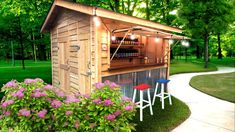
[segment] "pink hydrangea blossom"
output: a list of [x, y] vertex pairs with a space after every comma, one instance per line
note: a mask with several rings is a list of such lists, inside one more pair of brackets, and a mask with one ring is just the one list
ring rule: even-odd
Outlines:
[[114, 113], [114, 114], [116, 117], [120, 115], [121, 115], [122, 112], [120, 110], [116, 110]]
[[74, 123], [74, 127], [77, 128], [78, 128], [80, 124], [79, 120], [76, 120]]
[[92, 102], [98, 105], [99, 104], [103, 103], [102, 102], [100, 98], [96, 99], [95, 98]]
[[47, 115], [47, 111], [48, 110], [44, 109], [40, 111], [36, 114], [41, 118], [45, 118], [46, 113]]
[[36, 82], [34, 79], [25, 79], [24, 82], [26, 84], [28, 84]]
[[82, 96], [81, 95], [81, 94], [82, 93], [78, 92], [73, 96], [78, 97]]
[[58, 100], [54, 100], [51, 102], [51, 106], [54, 108], [59, 108], [62, 104], [62, 102]]
[[11, 128], [10, 127], [8, 132], [13, 132], [13, 129]]
[[95, 83], [94, 86], [98, 89], [100, 89], [104, 87], [106, 85], [104, 83], [98, 82], [99, 83]]
[[30, 95], [32, 96], [30, 97], [34, 97], [37, 98], [46, 96], [48, 95], [44, 92], [36, 91]]
[[16, 87], [17, 85], [16, 80], [13, 80], [8, 82], [3, 86], [8, 87]]
[[51, 98], [47, 98], [46, 101], [51, 102], [53, 100]]
[[109, 120], [110, 121], [114, 121], [116, 117], [114, 114], [110, 114], [106, 116], [105, 115], [105, 119]]
[[45, 90], [49, 90], [53, 89], [53, 86], [49, 84], [44, 87]]
[[80, 100], [73, 96], [67, 96], [66, 100], [65, 101], [66, 104], [75, 103], [79, 102]]
[[55, 93], [57, 94], [57, 96], [61, 97], [65, 97], [65, 93], [63, 91], [59, 91]]
[[24, 93], [23, 93], [25, 90], [26, 89], [22, 88], [11, 95], [14, 97], [23, 98], [24, 97]]
[[130, 101], [128, 102], [132, 101], [129, 97], [123, 96], [122, 95], [122, 100], [125, 101]]
[[86, 99], [90, 98], [90, 95], [89, 94], [86, 94], [82, 96], [86, 98], [88, 98]]
[[126, 106], [125, 109], [126, 111], [130, 111], [133, 110], [133, 106]]
[[33, 93], [37, 92], [41, 92], [43, 90], [39, 88], [35, 89], [31, 92], [35, 92]]
[[66, 116], [68, 116], [72, 114], [74, 112], [69, 110], [67, 111], [66, 112]]
[[9, 116], [11, 113], [11, 111], [10, 111], [6, 110], [8, 111], [3, 111], [3, 113], [5, 116]]
[[31, 113], [30, 110], [25, 109], [21, 109], [20, 111], [19, 109], [18, 116], [22, 116], [29, 117]]
[[105, 106], [109, 106], [113, 104], [113, 103], [110, 99], [106, 99], [105, 101], [104, 99], [104, 104]]
[[33, 80], [36, 82], [42, 82], [43, 83], [44, 82], [41, 78], [37, 78]]
[[6, 107], [14, 103], [14, 101], [12, 100], [6, 100], [6, 101], [2, 103], [2, 107]]

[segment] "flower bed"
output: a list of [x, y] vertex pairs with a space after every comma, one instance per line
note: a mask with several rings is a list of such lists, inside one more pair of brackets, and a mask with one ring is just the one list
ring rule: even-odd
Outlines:
[[135, 107], [129, 98], [121, 96], [120, 87], [113, 82], [107, 81], [104, 83], [96, 83], [95, 88], [91, 95], [80, 95], [79, 93], [75, 95], [67, 95], [62, 91], [50, 85], [45, 84], [42, 79], [25, 79], [25, 81], [21, 83], [13, 80], [4, 85], [1, 92], [5, 92], [5, 95], [1, 102], [0, 111], [0, 131], [70, 131], [131, 131], [135, 127], [130, 121], [135, 114]]

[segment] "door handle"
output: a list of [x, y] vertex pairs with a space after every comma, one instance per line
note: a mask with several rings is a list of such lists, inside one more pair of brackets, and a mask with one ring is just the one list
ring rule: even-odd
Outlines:
[[80, 74], [85, 76], [89, 76], [93, 74], [92, 73], [89, 69], [86, 73], [82, 72]]

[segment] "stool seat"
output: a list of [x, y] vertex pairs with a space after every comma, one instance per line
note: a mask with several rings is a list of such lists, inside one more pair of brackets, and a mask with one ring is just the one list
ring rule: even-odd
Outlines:
[[[159, 79], [155, 81], [156, 83], [156, 85], [153, 98], [152, 105], [154, 105], [156, 97], [159, 97], [162, 104], [162, 109], [164, 109], [164, 99], [169, 98], [169, 102], [171, 106], [172, 105], [171, 94], [169, 92], [165, 92], [164, 88], [165, 89], [166, 88], [167, 90], [167, 83], [171, 80], [163, 79]], [[158, 89], [158, 86], [160, 86], [160, 93], [157, 93]]]
[[140, 84], [136, 86], [133, 86], [133, 88], [140, 90], [144, 90], [150, 88], [151, 86], [147, 84], [143, 84], [145, 83], [141, 84]]
[[[136, 104], [139, 109], [140, 107], [140, 121], [143, 121], [143, 109], [147, 107], [151, 108], [150, 109], [150, 114], [153, 115], [153, 113], [151, 101], [150, 90], [151, 86], [147, 84], [143, 84], [145, 83], [141, 84], [140, 84], [136, 86], [133, 86], [134, 90], [132, 101], [132, 102]], [[137, 102], [135, 102], [136, 94], [137, 90], [139, 90], [140, 96], [139, 101]], [[144, 90], [147, 90], [148, 100], [145, 100], [143, 96], [144, 92]], [[147, 103], [145, 106], [144, 103]]]
[[161, 83], [167, 84], [170, 80], [164, 79], [163, 79], [159, 79], [154, 82]]

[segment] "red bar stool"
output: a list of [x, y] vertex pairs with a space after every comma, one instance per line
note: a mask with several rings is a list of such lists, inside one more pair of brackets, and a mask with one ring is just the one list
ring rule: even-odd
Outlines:
[[[164, 99], [169, 98], [169, 102], [171, 106], [172, 105], [171, 94], [169, 92], [165, 92], [164, 87], [165, 84], [166, 86], [166, 90], [167, 88], [167, 83], [171, 80], [162, 79], [158, 79], [160, 80], [156, 80], [156, 87], [154, 93], [152, 104], [153, 105], [154, 105], [156, 97], [159, 97], [161, 102], [162, 102], [162, 109], [164, 109]], [[160, 89], [161, 87], [160, 92], [161, 93], [157, 93], [158, 89], [158, 87], [160, 84]]]
[[[139, 106], [140, 110], [140, 121], [143, 121], [143, 109], [147, 107], [150, 107], [150, 114], [153, 115], [151, 100], [150, 94], [150, 90], [151, 86], [147, 84], [140, 84], [136, 86], [133, 86], [134, 90], [134, 92], [132, 102], [134, 102], [135, 104], [136, 92], [138, 89], [140, 92], [140, 101], [138, 102], [136, 102], [138, 108]], [[148, 96], [148, 100], [144, 100], [143, 97], [143, 92], [144, 90], [148, 90], [147, 92]], [[147, 102], [147, 104], [143, 106], [144, 101], [146, 104]]]

